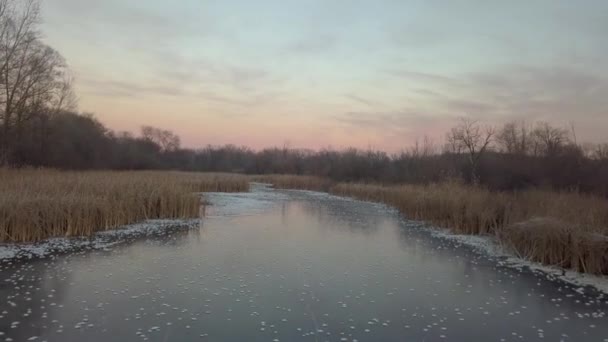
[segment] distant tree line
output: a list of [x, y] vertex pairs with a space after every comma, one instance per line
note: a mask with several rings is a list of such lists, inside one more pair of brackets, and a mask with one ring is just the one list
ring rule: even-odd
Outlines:
[[63, 169], [100, 169], [131, 170], [150, 169], [237, 172], [256, 174], [284, 173], [322, 176], [341, 181], [400, 183], [428, 183], [454, 179], [499, 190], [508, 190], [535, 187], [587, 192], [608, 196], [608, 144], [578, 144], [573, 128], [555, 127], [548, 123], [510, 122], [499, 127], [483, 125], [473, 120], [463, 119], [447, 133], [443, 143], [437, 144], [427, 138], [400, 153], [392, 154], [371, 150], [346, 149], [339, 151], [328, 149], [317, 151], [283, 148], [271, 148], [258, 151], [230, 145], [191, 149], [181, 148], [179, 136], [169, 131], [152, 127], [143, 127], [139, 135], [111, 131], [91, 115], [76, 113], [76, 99], [72, 90], [72, 79], [62, 56], [41, 41], [38, 25], [40, 16], [38, 0], [0, 0], [0, 166], [17, 167], [47, 167]]
[[26, 166], [84, 170], [90, 169], [136, 170], [149, 169], [195, 171], [234, 172], [253, 174], [296, 174], [326, 177], [339, 181], [399, 183], [429, 183], [450, 180], [458, 180], [499, 190], [523, 189], [533, 187], [587, 192], [608, 196], [608, 144], [576, 145], [569, 130], [552, 126], [544, 122], [528, 126], [524, 123], [509, 123], [497, 128], [484, 127], [477, 122], [465, 120], [448, 133], [444, 144], [437, 144], [429, 139], [419, 141], [400, 153], [390, 154], [381, 151], [353, 149], [338, 150], [326, 149], [318, 151], [287, 148], [271, 148], [255, 151], [249, 148], [230, 145], [189, 149], [180, 147], [179, 137], [170, 131], [144, 126], [139, 135], [124, 132], [118, 133], [111, 131], [91, 115], [63, 111], [34, 116], [23, 125], [24, 132], [17, 145], [11, 147], [10, 159], [4, 163], [14, 167]]

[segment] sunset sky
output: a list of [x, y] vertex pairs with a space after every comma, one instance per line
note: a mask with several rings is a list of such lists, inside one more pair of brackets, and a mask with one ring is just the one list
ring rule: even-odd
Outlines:
[[138, 131], [143, 124], [171, 129], [182, 136], [183, 144], [189, 147], [230, 143], [257, 148], [288, 144], [293, 147], [373, 147], [393, 152], [426, 135], [438, 140], [459, 116], [468, 116], [496, 124], [510, 119], [545, 120], [562, 126], [573, 122], [582, 140], [608, 141], [608, 5], [608, 0], [586, 1], [554, 0], [522, 1], [288, 0], [274, 1], [46, 0], [43, 6], [45, 40], [64, 55], [75, 74], [80, 111], [91, 112], [114, 130]]

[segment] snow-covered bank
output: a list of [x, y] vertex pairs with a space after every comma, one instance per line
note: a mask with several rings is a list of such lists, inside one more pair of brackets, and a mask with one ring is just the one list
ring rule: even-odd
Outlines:
[[[541, 274], [551, 280], [559, 280], [579, 288], [576, 291], [581, 293], [585, 292], [585, 287], [591, 287], [603, 294], [608, 294], [608, 277], [582, 273], [551, 266], [543, 265], [539, 263], [526, 260], [514, 254], [502, 246], [498, 240], [490, 236], [466, 235], [461, 235], [453, 234], [448, 230], [440, 228], [418, 221], [411, 221], [406, 218], [403, 219], [409, 223], [421, 228], [430, 232], [433, 237], [438, 238], [447, 239], [469, 247], [480, 253], [492, 258], [495, 258], [500, 265], [517, 269], [528, 269], [533, 272]], [[337, 198], [345, 200], [369, 203], [382, 208], [388, 212], [393, 212], [400, 215], [398, 210], [386, 204], [368, 201], [364, 201], [351, 198], [333, 195], [328, 193], [305, 190], [287, 190], [291, 192], [304, 194], [308, 196], [323, 198]]]
[[114, 246], [137, 238], [159, 236], [165, 235], [176, 229], [189, 229], [198, 226], [201, 221], [197, 219], [189, 220], [151, 220], [140, 223], [129, 225], [113, 230], [99, 232], [91, 237], [57, 238], [53, 238], [42, 242], [29, 244], [0, 244], [0, 261], [13, 260], [23, 260], [46, 257], [51, 255], [68, 253], [83, 250], [107, 250]]
[[433, 237], [451, 240], [458, 243], [471, 247], [476, 251], [484, 254], [490, 257], [497, 257], [499, 265], [520, 269], [526, 268], [536, 273], [541, 273], [551, 280], [560, 280], [574, 286], [578, 287], [577, 292], [581, 293], [585, 293], [585, 287], [592, 287], [604, 294], [608, 294], [608, 277], [582, 273], [569, 270], [565, 270], [559, 267], [543, 265], [539, 263], [526, 260], [517, 256], [502, 246], [499, 241], [490, 236], [457, 235], [451, 233], [447, 230], [434, 228], [428, 228]]
[[[573, 286], [577, 287], [576, 291], [580, 293], [584, 293], [587, 287], [591, 287], [603, 294], [608, 294], [608, 276], [602, 276], [578, 272], [570, 270], [565, 270], [559, 267], [543, 265], [537, 262], [533, 262], [516, 255], [504, 247], [498, 240], [491, 236], [467, 235], [452, 234], [449, 230], [430, 225], [421, 221], [412, 221], [402, 217], [408, 224], [425, 229], [435, 238], [447, 239], [473, 249], [477, 252], [491, 258], [495, 258], [500, 265], [517, 269], [528, 269], [533, 272], [540, 274], [551, 280], [560, 280]], [[316, 196], [330, 198], [337, 198], [361, 202], [370, 203], [383, 208], [388, 212], [392, 212], [401, 215], [398, 210], [386, 204], [368, 201], [363, 201], [346, 197], [338, 196], [326, 193], [304, 190], [288, 190], [312, 196]]]
[[[113, 246], [140, 238], [164, 236], [172, 233], [177, 229], [189, 229], [197, 227], [200, 223], [201, 219], [191, 219], [187, 220], [150, 220], [96, 233], [91, 237], [64, 237], [52, 238], [41, 242], [21, 244], [0, 244], [0, 261], [23, 260], [42, 258], [50, 256], [87, 250], [108, 250]], [[267, 184], [253, 183], [252, 188], [255, 192], [243, 193], [205, 193], [205, 200], [212, 204], [207, 207], [207, 218], [247, 215], [258, 213], [265, 210], [279, 201], [287, 199], [286, 195], [271, 190]]]

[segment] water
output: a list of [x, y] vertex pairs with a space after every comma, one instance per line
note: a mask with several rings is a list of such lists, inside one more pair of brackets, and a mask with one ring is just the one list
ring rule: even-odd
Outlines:
[[502, 267], [496, 261], [450, 241], [434, 238], [421, 224], [401, 219], [396, 212], [383, 206], [308, 192], [274, 191], [257, 186], [251, 194], [211, 194], [208, 198], [217, 205], [209, 210], [200, 227], [176, 230], [170, 234], [144, 238], [101, 251], [86, 251], [28, 262], [4, 263], [0, 265], [0, 341], [312, 341], [608, 341], [608, 323], [604, 313], [608, 307], [606, 300], [588, 290], [584, 296], [566, 285], [529, 272]]

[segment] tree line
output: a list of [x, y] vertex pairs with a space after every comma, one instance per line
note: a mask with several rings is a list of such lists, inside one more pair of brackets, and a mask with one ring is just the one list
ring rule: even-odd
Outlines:
[[91, 115], [62, 111], [28, 120], [24, 127], [26, 132], [12, 149], [11, 158], [6, 164], [15, 167], [29, 166], [84, 170], [88, 169], [141, 170], [147, 169], [226, 172], [237, 172], [251, 174], [294, 174], [327, 177], [337, 181], [400, 183], [429, 183], [454, 180], [485, 186], [495, 190], [513, 190], [533, 187], [560, 190], [573, 190], [608, 196], [608, 144], [576, 144], [569, 130], [542, 122], [530, 125], [520, 122], [507, 123], [499, 127], [484, 126], [478, 122], [464, 119], [448, 133], [442, 144], [426, 138], [398, 153], [391, 154], [381, 151], [350, 148], [342, 150], [324, 149], [316, 151], [283, 147], [269, 148], [257, 151], [244, 147], [231, 145], [206, 147], [197, 149], [181, 148], [179, 137], [171, 131], [145, 126], [138, 135], [110, 130]]
[[492, 126], [464, 118], [448, 132], [440, 144], [426, 138], [399, 153], [389, 154], [381, 151], [355, 149], [314, 151], [302, 149], [270, 148], [259, 151], [231, 145], [192, 149], [182, 148], [179, 137], [170, 131], [146, 126], [137, 134], [111, 131], [92, 115], [76, 113], [76, 98], [72, 89], [72, 77], [61, 55], [43, 42], [38, 27], [40, 20], [40, 3], [36, 0], [0, 0], [0, 165], [11, 167], [47, 167], [63, 169], [97, 169], [130, 170], [150, 169], [237, 172], [253, 174], [287, 173], [322, 176], [341, 181], [400, 183], [430, 183], [454, 179], [499, 190], [510, 190], [534, 187], [587, 192], [608, 196], [608, 144], [578, 144], [574, 128], [558, 127], [546, 122], [512, 122], [499, 126]]

